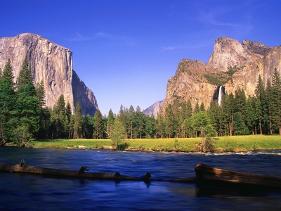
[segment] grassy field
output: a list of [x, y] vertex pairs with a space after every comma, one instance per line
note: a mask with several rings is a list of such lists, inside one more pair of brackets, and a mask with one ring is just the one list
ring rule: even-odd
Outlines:
[[[281, 136], [250, 135], [251, 136], [230, 136], [218, 137], [214, 138], [214, 148], [215, 152], [240, 152], [260, 150], [281, 149]], [[124, 140], [127, 146], [126, 150], [147, 151], [162, 151], [169, 152], [173, 151], [186, 152], [197, 152], [197, 145], [201, 139], [199, 138], [172, 138], [170, 139], [142, 139]], [[73, 149], [111, 149], [112, 143], [110, 139], [74, 139], [70, 140], [66, 139], [58, 139], [54, 140], [38, 140], [31, 143], [34, 148], [50, 148]]]

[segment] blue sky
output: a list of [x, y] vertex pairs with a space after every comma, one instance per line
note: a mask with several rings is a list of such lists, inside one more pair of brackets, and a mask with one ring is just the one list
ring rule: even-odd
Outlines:
[[1, 21], [0, 36], [12, 36], [25, 32], [37, 33], [72, 50], [74, 59], [74, 68], [80, 77], [94, 92], [97, 98], [100, 109], [105, 115], [111, 107], [117, 113], [121, 104], [127, 106], [131, 105], [145, 108], [155, 102], [164, 98], [168, 79], [174, 75], [179, 61], [184, 58], [198, 59], [206, 62], [212, 50], [215, 39], [220, 36], [229, 36], [239, 40], [248, 39], [259, 41], [269, 45], [281, 45], [281, 17], [280, 13], [281, 1], [277, 0], [243, 0], [239, 1], [211, 0], [200, 1], [182, 0], [81, 0], [74, 1], [70, 0], [2, 0], [0, 14]]

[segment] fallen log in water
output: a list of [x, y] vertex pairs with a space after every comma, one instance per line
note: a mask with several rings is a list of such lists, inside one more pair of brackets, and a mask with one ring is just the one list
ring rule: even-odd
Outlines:
[[199, 187], [203, 187], [210, 186], [217, 189], [224, 189], [235, 188], [239, 189], [243, 188], [245, 189], [250, 188], [271, 189], [276, 189], [281, 190], [281, 178], [268, 176], [258, 175], [254, 174], [237, 172], [226, 170], [220, 168], [216, 168], [203, 164], [197, 164], [195, 168], [196, 177], [196, 181]]
[[[49, 168], [43, 168], [39, 167], [31, 166], [22, 163], [20, 164], [11, 165], [5, 164], [0, 164], [0, 172], [16, 173], [25, 174], [39, 175], [52, 177], [63, 178], [76, 178], [81, 179], [104, 180], [127, 181], [142, 181], [146, 183], [150, 183], [152, 181], [150, 173], [146, 173], [143, 177], [135, 177], [124, 175], [122, 175], [118, 172], [101, 173], [97, 173], [87, 172], [87, 167], [82, 166], [79, 170], [75, 171], [71, 170], [65, 170]], [[164, 182], [188, 183], [194, 183], [196, 178], [194, 176], [189, 178], [173, 179], [153, 179], [153, 181]]]
[[39, 175], [46, 176], [64, 178], [75, 178], [82, 179], [103, 180], [113, 180], [118, 181], [122, 180], [133, 181], [140, 181], [149, 182], [151, 177], [152, 176], [148, 173], [141, 177], [132, 177], [124, 175], [119, 174], [121, 173], [116, 172], [110, 173], [112, 172], [106, 173], [97, 173], [85, 172], [85, 171], [84, 167], [82, 167], [77, 171], [68, 170], [64, 170], [48, 168], [43, 168], [22, 164], [10, 165], [4, 164], [0, 164], [0, 172], [18, 173], [27, 174]]
[[[197, 164], [195, 168], [196, 177], [177, 179], [154, 179], [153, 181], [166, 182], [189, 183], [195, 183], [201, 188], [212, 187], [212, 192], [214, 189], [229, 190], [237, 189], [241, 190], [241, 188], [248, 190], [249, 187], [254, 188], [262, 188], [262, 190], [265, 188], [276, 189], [281, 190], [281, 178], [244, 173], [225, 170], [224, 169], [216, 168], [211, 167], [204, 164]], [[39, 167], [31, 166], [22, 163], [20, 164], [11, 165], [5, 164], [0, 164], [0, 172], [16, 173], [38, 175], [61, 178], [73, 178], [82, 179], [103, 180], [126, 181], [142, 181], [146, 183], [150, 183], [152, 181], [151, 174], [147, 173], [141, 177], [133, 177], [121, 174], [117, 172], [102, 173], [88, 172], [86, 167], [81, 167], [78, 171], [69, 170], [65, 170], [49, 168], [43, 168]]]

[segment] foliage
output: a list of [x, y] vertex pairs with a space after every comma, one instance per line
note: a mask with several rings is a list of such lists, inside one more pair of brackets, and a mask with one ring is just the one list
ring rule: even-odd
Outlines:
[[[167, 150], [186, 151], [188, 146], [190, 150], [211, 151], [213, 146], [218, 149], [218, 143], [208, 137], [254, 134], [268, 134], [281, 133], [281, 81], [279, 73], [275, 70], [271, 81], [267, 81], [267, 86], [259, 75], [259, 77], [254, 96], [247, 97], [243, 89], [237, 89], [235, 93], [225, 94], [220, 105], [215, 102], [207, 105], [197, 103], [192, 107], [191, 103], [178, 96], [174, 96], [173, 103], [166, 105], [160, 115], [156, 118], [144, 115], [139, 106], [135, 107], [131, 106], [127, 108], [121, 105], [119, 113], [115, 114], [110, 110], [107, 116], [102, 116], [101, 112], [97, 110], [94, 116], [84, 116], [79, 105], [73, 110], [62, 94], [52, 109], [46, 109], [45, 104], [45, 95], [43, 83], [34, 85], [31, 71], [27, 62], [23, 63], [17, 83], [13, 82], [13, 73], [10, 61], [8, 61], [0, 75], [0, 145], [13, 143], [19, 146], [28, 146], [31, 140], [38, 138], [42, 139], [73, 138], [77, 139], [84, 138], [95, 138], [100, 139], [102, 144], [105, 138], [111, 138], [115, 149], [135, 148], [148, 149], [163, 151]], [[140, 141], [144, 138], [163, 138], [155, 140], [161, 140], [165, 138], [178, 138], [173, 142], [149, 143]], [[224, 75], [224, 79], [231, 80], [233, 75], [239, 68], [235, 67], [230, 69]], [[184, 143], [180, 138], [198, 137], [202, 139], [196, 139], [196, 143]], [[132, 142], [123, 141], [127, 138], [136, 140]], [[232, 141], [222, 146], [228, 148]], [[255, 144], [255, 148], [259, 148], [259, 144]], [[95, 142], [96, 146], [101, 146]]]
[[111, 109], [110, 108], [107, 119], [107, 123], [106, 132], [108, 137], [111, 137], [112, 129], [114, 122], [114, 115]]
[[93, 120], [93, 137], [99, 139], [103, 138], [104, 136], [104, 128], [102, 116], [101, 112], [98, 109], [95, 113]]
[[9, 59], [3, 70], [3, 72], [1, 72], [0, 85], [0, 146], [4, 145], [9, 142], [12, 142], [16, 135], [14, 131], [15, 126], [17, 122], [16, 110], [15, 103], [16, 99], [16, 95], [14, 89], [13, 75], [10, 61]]
[[67, 113], [65, 100], [63, 95], [61, 95], [58, 99], [57, 103], [55, 104], [51, 113], [51, 137], [54, 138], [59, 138], [59, 137], [63, 138], [67, 138], [69, 134], [69, 124], [70, 122], [69, 117]]
[[38, 132], [36, 136], [40, 138], [48, 138], [48, 131], [49, 133], [51, 123], [50, 118], [50, 112], [45, 106], [45, 91], [44, 86], [42, 81], [41, 83], [36, 85], [36, 94], [39, 101], [39, 128]]
[[79, 104], [77, 104], [75, 108], [75, 111], [73, 119], [74, 123], [73, 124], [73, 137], [74, 139], [81, 138], [82, 136], [82, 117], [81, 108]]
[[213, 152], [214, 150], [214, 146], [213, 139], [210, 137], [206, 137], [202, 138], [200, 142], [197, 145], [197, 150], [200, 152], [205, 152], [203, 153], [209, 152]]
[[245, 135], [249, 134], [249, 132], [248, 128], [245, 123], [243, 119], [242, 113], [241, 112], [238, 112], [234, 113], [234, 134], [237, 135]]
[[93, 137], [94, 125], [93, 125], [94, 123], [93, 118], [91, 116], [87, 115], [83, 117], [81, 118], [83, 118], [82, 123], [82, 136], [85, 138], [91, 138]]
[[225, 84], [230, 80], [232, 80], [233, 76], [239, 69], [237, 66], [230, 66], [226, 72], [212, 73], [208, 73], [204, 75], [205, 78], [208, 82], [209, 83], [216, 86], [221, 86]]
[[18, 137], [17, 138], [17, 143], [22, 140], [22, 144], [18, 145], [24, 145], [34, 137], [37, 133], [39, 129], [40, 117], [40, 104], [33, 81], [31, 71], [28, 63], [25, 60], [20, 71], [17, 83], [16, 102], [16, 107], [18, 119], [17, 127], [16, 131], [20, 131], [16, 133]]
[[201, 111], [193, 115], [192, 116], [190, 120], [191, 122], [192, 129], [196, 132], [196, 137], [198, 133], [200, 137], [207, 137], [213, 136], [215, 135], [215, 131], [211, 123], [211, 121], [210, 117], [209, 117], [207, 112]]
[[281, 135], [281, 94], [281, 81], [280, 76], [277, 70], [275, 69], [272, 80], [272, 84], [271, 89], [269, 95], [270, 95], [269, 98], [270, 106], [269, 104], [270, 110], [270, 112], [273, 126], [274, 128], [279, 130], [279, 134]]
[[14, 142], [17, 146], [21, 147], [25, 147], [30, 145], [30, 141], [33, 139], [31, 132], [30, 134], [30, 130], [27, 124], [22, 124], [20, 125], [15, 129], [16, 137], [14, 140]]
[[112, 141], [112, 145], [115, 149], [119, 150], [120, 148], [118, 147], [122, 146], [122, 143], [126, 135], [126, 132], [124, 126], [122, 122], [119, 118], [116, 118], [113, 125], [111, 137], [110, 137]]

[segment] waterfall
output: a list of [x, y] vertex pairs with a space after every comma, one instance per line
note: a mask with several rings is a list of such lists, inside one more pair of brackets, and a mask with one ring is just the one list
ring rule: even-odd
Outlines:
[[223, 91], [222, 88], [224, 87], [222, 86], [219, 87], [218, 101], [218, 105], [221, 105], [222, 99], [223, 92], [222, 94]]

